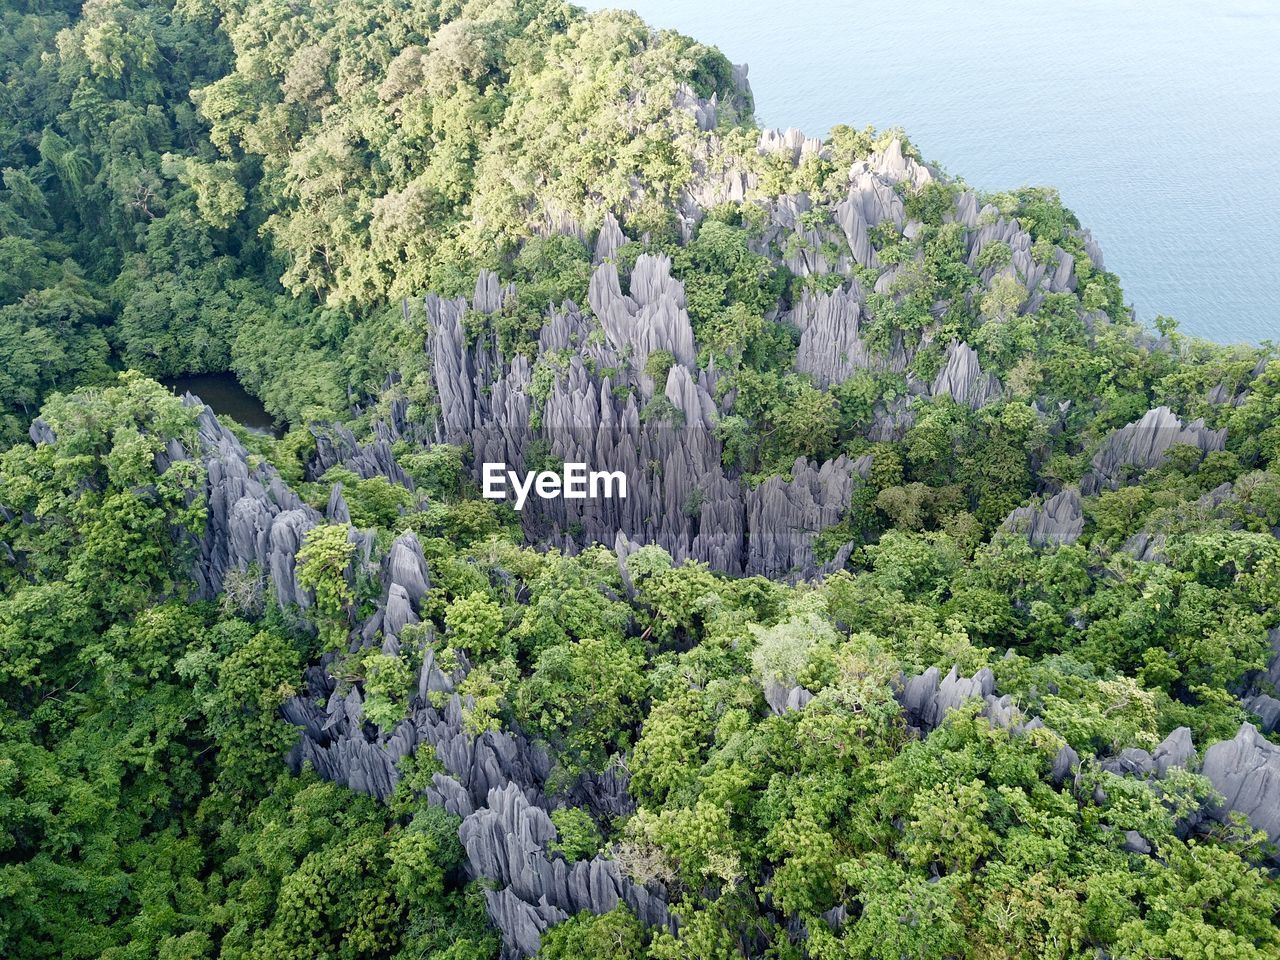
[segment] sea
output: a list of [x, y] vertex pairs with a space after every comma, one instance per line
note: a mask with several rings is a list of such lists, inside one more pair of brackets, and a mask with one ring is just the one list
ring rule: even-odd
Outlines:
[[733, 62], [748, 64], [758, 123], [823, 137], [834, 124], [902, 126], [927, 159], [980, 190], [995, 191], [1026, 185], [1051, 185], [1101, 243], [1108, 268], [1118, 274], [1138, 317], [1148, 324], [1159, 314], [1177, 319], [1183, 332], [1221, 342], [1280, 340], [1280, 0], [1028, 0], [849, 2], [825, 0], [633, 0], [632, 4], [587, 3], [586, 7], [629, 6], [658, 28], [672, 28], [718, 48]]

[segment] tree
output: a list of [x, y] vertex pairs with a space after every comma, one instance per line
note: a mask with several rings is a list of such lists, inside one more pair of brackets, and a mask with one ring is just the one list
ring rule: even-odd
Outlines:
[[322, 620], [321, 626], [327, 645], [337, 648], [344, 638], [355, 597], [353, 589], [348, 579], [350, 565], [355, 553], [355, 544], [350, 540], [351, 528], [349, 524], [322, 524], [311, 528], [305, 535], [296, 560], [296, 578], [299, 586], [314, 593], [316, 608]]
[[549, 929], [544, 936], [538, 955], [543, 960], [570, 960], [574, 958], [594, 956], [616, 958], [620, 960], [640, 960], [646, 956], [644, 929], [623, 904], [606, 914], [598, 915], [583, 912]]
[[569, 768], [601, 769], [614, 751], [627, 749], [631, 739], [630, 731], [636, 726], [646, 685], [642, 672], [643, 659], [633, 647], [620, 640], [585, 638], [548, 647], [540, 653], [532, 672], [516, 694], [516, 711], [524, 727], [547, 739]]
[[501, 608], [482, 592], [473, 592], [467, 595], [455, 598], [446, 609], [445, 618], [450, 643], [476, 657], [503, 653], [509, 648], [509, 640], [504, 634], [506, 623]]

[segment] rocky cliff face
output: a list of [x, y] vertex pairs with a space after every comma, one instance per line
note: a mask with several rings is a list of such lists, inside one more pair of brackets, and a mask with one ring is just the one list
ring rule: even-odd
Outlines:
[[1074, 543], [1082, 534], [1084, 527], [1083, 505], [1078, 489], [1068, 487], [1038, 505], [1034, 504], [1016, 508], [1005, 521], [1002, 528], [1008, 531], [1025, 535], [1034, 546], [1054, 546]]
[[1082, 480], [1081, 491], [1086, 497], [1107, 489], [1114, 490], [1145, 472], [1161, 465], [1172, 448], [1181, 444], [1193, 447], [1203, 454], [1224, 449], [1227, 431], [1207, 429], [1202, 418], [1185, 423], [1167, 407], [1162, 406], [1149, 411], [1140, 419], [1112, 433], [1093, 457], [1090, 470]]
[[[319, 514], [301, 501], [270, 467], [262, 464], [250, 466], [248, 455], [240, 441], [204, 406], [197, 418], [200, 451], [188, 452], [175, 442], [167, 454], [172, 462], [197, 453], [204, 462], [207, 473], [206, 499], [208, 510], [206, 533], [200, 544], [199, 561], [193, 570], [201, 597], [209, 600], [225, 590], [229, 576], [268, 575], [277, 602], [283, 607], [294, 605], [305, 608], [312, 604], [310, 595], [295, 582], [295, 557], [306, 532], [321, 520]], [[200, 404], [190, 393], [185, 399], [190, 406]]]
[[904, 372], [908, 359], [900, 341], [887, 356], [874, 352], [861, 335], [865, 296], [856, 279], [830, 293], [817, 295], [806, 291], [788, 318], [801, 333], [795, 369], [811, 376], [816, 384], [826, 387], [843, 382], [859, 370]]
[[[477, 482], [484, 463], [501, 463], [521, 474], [529, 468], [533, 449], [548, 450], [553, 460], [626, 474], [626, 499], [530, 499], [521, 517], [528, 540], [574, 551], [593, 542], [612, 544], [620, 533], [631, 540], [662, 545], [678, 561], [694, 559], [730, 573], [765, 573], [782, 579], [812, 576], [824, 568], [812, 558], [812, 537], [840, 520], [850, 503], [855, 484], [865, 477], [870, 461], [797, 462], [790, 478], [774, 478], [752, 491], [722, 465], [715, 367], [698, 368], [682, 285], [672, 277], [667, 258], [641, 256], [630, 274], [629, 292], [623, 294], [615, 265], [605, 257], [592, 275], [590, 316], [569, 302], [550, 316], [539, 341], [545, 353], [569, 356], [553, 368], [554, 381], [544, 398], [532, 395], [534, 369], [522, 355], [507, 362], [488, 341], [467, 342], [461, 322], [468, 309], [484, 312], [500, 308], [503, 292], [479, 294], [474, 301], [426, 299], [430, 341], [441, 410], [440, 436], [449, 442], [470, 444]], [[648, 358], [661, 350], [676, 359], [661, 383], [645, 372]], [[598, 242], [607, 251], [615, 248], [618, 236], [607, 226]], [[491, 288], [486, 275], [477, 288]]]

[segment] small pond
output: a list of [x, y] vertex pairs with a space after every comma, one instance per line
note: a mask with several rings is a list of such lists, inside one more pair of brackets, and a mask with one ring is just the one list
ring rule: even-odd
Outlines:
[[247, 392], [231, 372], [181, 376], [161, 379], [163, 384], [178, 395], [189, 392], [198, 397], [218, 414], [230, 418], [250, 430], [275, 436], [281, 436], [283, 431], [259, 400]]

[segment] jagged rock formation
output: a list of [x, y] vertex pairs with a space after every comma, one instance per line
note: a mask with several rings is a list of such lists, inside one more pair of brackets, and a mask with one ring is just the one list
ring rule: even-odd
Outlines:
[[1247, 710], [1259, 717], [1259, 729], [1264, 734], [1269, 734], [1280, 728], [1280, 700], [1266, 694], [1258, 694], [1244, 699], [1243, 704]]
[[1224, 821], [1230, 812], [1244, 813], [1255, 828], [1265, 832], [1272, 843], [1280, 842], [1280, 748], [1266, 740], [1251, 723], [1242, 725], [1234, 739], [1213, 744], [1205, 752], [1202, 771], [1222, 796], [1222, 802], [1211, 807], [1208, 814]]
[[976, 352], [964, 342], [952, 341], [947, 350], [947, 361], [934, 380], [931, 391], [933, 396], [949, 395], [955, 401], [976, 410], [1000, 398], [1004, 390], [998, 379], [991, 375], [982, 373]]
[[[295, 769], [308, 762], [323, 777], [385, 800], [399, 781], [398, 761], [427, 744], [445, 770], [434, 775], [425, 798], [464, 819], [460, 830], [471, 873], [494, 884], [486, 894], [489, 915], [502, 934], [504, 957], [533, 956], [547, 927], [583, 909], [603, 914], [622, 901], [647, 925], [670, 925], [663, 888], [636, 884], [605, 856], [571, 864], [550, 849], [557, 836], [547, 812], [563, 801], [580, 804], [602, 817], [629, 812], [625, 772], [617, 767], [584, 777], [561, 797], [547, 794], [551, 759], [517, 731], [488, 731], [476, 737], [465, 729], [463, 700], [455, 690], [469, 667], [464, 660], [448, 675], [437, 664], [430, 629], [420, 636], [422, 662], [417, 690], [405, 718], [388, 733], [365, 721], [360, 686], [334, 680], [322, 664], [307, 669], [304, 692], [284, 705], [283, 715], [300, 728], [300, 738], [289, 759]], [[292, 515], [314, 524], [319, 518], [289, 493], [269, 466], [249, 468], [246, 450], [203, 408], [198, 418], [200, 450], [192, 452], [206, 462], [210, 506], [199, 566], [224, 573], [264, 559], [281, 602], [304, 602], [292, 574], [297, 550]], [[1210, 746], [1201, 769], [1225, 800], [1207, 812], [1217, 818], [1237, 809], [1274, 840], [1280, 837], [1280, 751], [1246, 723], [1234, 740]], [[954, 667], [944, 678], [936, 668], [904, 681], [898, 694], [907, 722], [926, 734], [940, 724], [948, 711], [978, 697], [989, 720], [1018, 732], [1042, 726], [1038, 719], [1026, 720], [1009, 696], [997, 696], [990, 669], [965, 678]], [[353, 646], [397, 638], [417, 619], [431, 579], [416, 536], [407, 532], [397, 538], [377, 567], [385, 590], [373, 617], [352, 631]], [[1176, 731], [1152, 754], [1132, 749], [1103, 761], [1103, 768], [1121, 775], [1159, 778], [1174, 766], [1193, 767], [1194, 749], [1187, 730]], [[824, 490], [833, 476], [848, 484], [857, 465], [815, 467], [800, 461], [792, 481], [778, 481], [761, 500], [782, 496], [804, 512], [823, 508], [813, 490]], [[801, 686], [766, 690], [769, 707], [778, 713], [805, 708], [812, 695]], [[1080, 760], [1065, 744], [1053, 762], [1052, 779], [1064, 784]], [[1145, 838], [1136, 835], [1124, 837], [1125, 847], [1139, 853], [1150, 848]], [[175, 442], [162, 454], [171, 463], [189, 455]], [[618, 533], [620, 564], [635, 544]], [[341, 492], [331, 495], [330, 514], [343, 513]], [[269, 518], [264, 527], [246, 526], [240, 517]], [[766, 552], [761, 562], [795, 563]], [[271, 536], [278, 523], [291, 534]], [[212, 579], [206, 576], [199, 589], [211, 590]]]
[[800, 372], [809, 374], [819, 386], [826, 387], [845, 381], [854, 373], [861, 370], [903, 372], [909, 361], [899, 339], [889, 355], [876, 354], [860, 335], [864, 295], [856, 280], [851, 280], [848, 285], [826, 294], [814, 294], [806, 290], [788, 318], [801, 332], [795, 368]]
[[660, 350], [669, 351], [678, 363], [692, 367], [696, 360], [693, 334], [687, 313], [683, 284], [672, 277], [669, 257], [644, 254], [638, 258], [630, 276], [630, 292], [622, 294], [616, 265], [606, 262], [596, 268], [592, 275], [589, 292], [589, 302], [615, 351], [630, 360], [636, 369], [643, 371], [650, 354]]
[[[1272, 842], [1280, 841], [1280, 748], [1266, 740], [1252, 724], [1243, 724], [1234, 740], [1218, 742], [1205, 751], [1203, 764], [1196, 768], [1196, 752], [1188, 727], [1177, 728], [1151, 752], [1132, 747], [1099, 761], [1102, 769], [1115, 775], [1148, 780], [1162, 780], [1174, 767], [1201, 772], [1224, 799], [1205, 810], [1209, 816], [1224, 820], [1230, 812], [1244, 813], [1256, 829], [1264, 831]], [[948, 713], [975, 699], [982, 701], [981, 714], [997, 725], [1018, 733], [1044, 726], [1037, 717], [1027, 721], [1009, 696], [996, 696], [994, 676], [990, 669], [980, 670], [971, 677], [963, 677], [955, 666], [944, 677], [935, 666], [920, 675], [903, 679], [897, 697], [907, 723], [925, 735], [938, 727]], [[811, 692], [800, 686], [773, 683], [765, 691], [766, 700], [775, 714], [802, 709], [814, 698]], [[1060, 786], [1074, 775], [1076, 787], [1080, 786], [1078, 753], [1064, 743], [1052, 764], [1051, 779]], [[1126, 847], [1133, 852], [1151, 853], [1150, 844], [1139, 835], [1126, 836]]]
[[746, 569], [776, 579], [792, 578], [798, 573], [801, 578], [808, 579], [843, 567], [853, 545], [847, 545], [825, 563], [818, 564], [813, 553], [812, 536], [838, 523], [849, 507], [855, 484], [869, 473], [872, 457], [865, 456], [854, 462], [844, 457], [816, 466], [801, 457], [794, 463], [790, 481], [773, 476], [747, 495], [747, 528], [751, 532]]
[[[779, 566], [748, 546], [764, 530], [738, 479], [723, 469], [715, 429], [720, 411], [714, 366], [700, 370], [683, 288], [665, 255], [641, 255], [625, 278], [614, 261], [626, 238], [612, 213], [605, 214], [594, 242], [588, 314], [570, 302], [551, 312], [539, 338], [539, 361], [504, 357], [485, 336], [470, 340], [461, 323], [466, 312], [493, 313], [511, 293], [492, 273], [481, 273], [471, 300], [426, 297], [429, 345], [441, 407], [434, 437], [473, 446], [475, 465], [498, 461], [521, 473], [531, 446], [546, 442], [555, 458], [625, 472], [632, 501], [625, 503], [534, 503], [522, 518], [529, 541], [574, 550], [590, 542], [612, 543], [620, 531], [630, 539], [661, 544], [679, 560], [693, 558], [732, 573], [777, 572]], [[927, 329], [917, 345], [896, 334], [886, 353], [876, 353], [863, 338], [865, 295], [855, 270], [880, 270], [875, 289], [893, 295], [900, 266], [881, 270], [869, 233], [887, 221], [913, 237], [922, 225], [908, 220], [899, 188], [921, 189], [937, 174], [905, 153], [900, 139], [849, 168], [847, 196], [825, 211], [806, 193], [748, 199], [756, 177], [717, 152], [713, 133], [694, 155], [695, 176], [680, 200], [681, 228], [689, 235], [706, 208], [720, 202], [756, 202], [766, 222], [750, 244], [801, 276], [839, 273], [845, 282], [828, 293], [805, 292], [782, 320], [800, 331], [796, 368], [823, 386], [838, 384], [859, 370], [905, 373], [916, 349], [930, 340]], [[963, 226], [967, 256], [975, 268], [991, 243], [1010, 247], [1009, 263], [985, 268], [984, 283], [998, 274], [1014, 277], [1028, 289], [1028, 311], [1041, 293], [1067, 290], [1074, 284], [1073, 259], [1061, 251], [1048, 266], [1034, 262], [1029, 233], [990, 206], [979, 209], [975, 193], [964, 191], [946, 218]], [[876, 441], [899, 439], [913, 423], [912, 398], [945, 395], [975, 409], [1002, 397], [1003, 386], [982, 370], [974, 350], [958, 340], [948, 345], [945, 365], [930, 385], [907, 377], [908, 393], [877, 409], [868, 436]], [[365, 450], [343, 435], [325, 439], [312, 472], [341, 462], [363, 475], [398, 475], [386, 441], [410, 432], [411, 424], [394, 423]], [[757, 150], [796, 164], [829, 148], [794, 131], [765, 131]], [[799, 541], [782, 549], [793, 561], [786, 575], [799, 577], [815, 570]], [[663, 382], [654, 382], [648, 361], [660, 351], [676, 360]], [[712, 105], [695, 103], [686, 93], [676, 98], [702, 122]], [[549, 395], [542, 395], [548, 366], [555, 375]], [[842, 501], [839, 490], [823, 503]]]
[[1128, 538], [1120, 548], [1138, 560], [1145, 562], [1159, 563], [1165, 561], [1166, 557], [1163, 552], [1167, 539], [1166, 535], [1143, 532], [1139, 532]]
[[[222, 592], [231, 573], [247, 574], [254, 570], [269, 576], [278, 603], [283, 607], [295, 605], [305, 608], [312, 602], [309, 592], [297, 585], [294, 560], [307, 531], [321, 521], [319, 515], [282, 482], [274, 470], [263, 464], [250, 467], [248, 455], [240, 441], [218, 421], [210, 409], [203, 406], [196, 420], [200, 456], [206, 468], [206, 499], [208, 511], [205, 534], [200, 543], [199, 561], [193, 569], [200, 597], [210, 599]], [[166, 454], [172, 462], [192, 455], [175, 442]], [[183, 399], [188, 406], [201, 405], [199, 400], [188, 394]]]
[[308, 672], [308, 689], [314, 694], [326, 690], [328, 695], [325, 711], [321, 714], [312, 703], [300, 697], [288, 701], [282, 710], [284, 717], [306, 731], [290, 755], [290, 765], [296, 770], [308, 762], [323, 779], [340, 783], [356, 791], [384, 799], [389, 798], [399, 780], [398, 761], [414, 752], [418, 742], [414, 724], [403, 722], [388, 736], [379, 736], [369, 730], [363, 716], [363, 700], [359, 690], [353, 686], [344, 695], [321, 669], [311, 668]]
[[[582, 805], [600, 815], [615, 816], [631, 810], [624, 772], [615, 766], [599, 774], [586, 774], [563, 798], [549, 797], [544, 788], [552, 764], [546, 754], [517, 733], [488, 731], [476, 737], [464, 729], [464, 703], [454, 689], [467, 670], [465, 663], [448, 676], [436, 665], [433, 646], [427, 643], [410, 715], [387, 736], [363, 721], [359, 689], [344, 690], [320, 667], [307, 670], [307, 692], [287, 702], [283, 714], [302, 729], [302, 737], [289, 758], [295, 769], [309, 762], [321, 776], [386, 800], [399, 782], [398, 760], [427, 744], [446, 771], [434, 774], [425, 799], [463, 818], [460, 832], [471, 874], [496, 884], [485, 893], [489, 915], [503, 937], [504, 957], [525, 957], [536, 953], [545, 927], [583, 910], [604, 914], [623, 900], [646, 925], [668, 925], [664, 889], [639, 885], [623, 875], [616, 863], [601, 856], [571, 864], [550, 849], [558, 837], [547, 812], [563, 801]], [[413, 547], [401, 537], [402, 555]]]
[[1114, 490], [1143, 472], [1161, 465], [1170, 449], [1176, 445], [1190, 445], [1205, 453], [1225, 449], [1226, 429], [1209, 430], [1201, 418], [1185, 424], [1167, 406], [1152, 409], [1140, 419], [1112, 433], [1094, 456], [1090, 470], [1082, 480], [1081, 491], [1086, 497], [1107, 489]]
[[[812, 558], [812, 537], [840, 520], [850, 504], [854, 485], [866, 474], [870, 461], [837, 460], [820, 466], [798, 461], [790, 479], [774, 478], [752, 492], [723, 468], [713, 366], [698, 370], [682, 286], [672, 278], [666, 257], [641, 257], [630, 277], [630, 293], [622, 293], [616, 266], [606, 258], [592, 274], [591, 302], [599, 327], [570, 302], [551, 316], [539, 339], [544, 351], [572, 351], [541, 404], [530, 394], [534, 370], [522, 355], [508, 363], [488, 341], [467, 342], [461, 322], [466, 310], [497, 308], [503, 295], [486, 276], [476, 285], [488, 291], [479, 303], [428, 297], [426, 304], [441, 409], [440, 438], [471, 445], [477, 481], [484, 463], [501, 463], [520, 474], [527, 468], [528, 454], [540, 441], [557, 461], [620, 472], [627, 477], [627, 498], [530, 500], [521, 515], [527, 539], [573, 552], [592, 542], [612, 544], [620, 533], [630, 539], [664, 546], [678, 562], [690, 557], [730, 573], [764, 573], [783, 578], [811, 577], [826, 568]], [[676, 358], [660, 385], [644, 370], [648, 357], [661, 349]], [[610, 231], [598, 245], [615, 248], [617, 239]], [[590, 337], [593, 328], [605, 331], [604, 343]]]
[[309, 477], [314, 480], [333, 467], [340, 466], [350, 470], [362, 479], [381, 476], [410, 490], [414, 490], [414, 483], [397, 462], [391, 448], [394, 438], [387, 423], [378, 420], [373, 426], [375, 437], [368, 443], [359, 443], [348, 428], [340, 424], [331, 425], [323, 429], [312, 427], [312, 433], [316, 441], [316, 452], [308, 466]]
[[[547, 849], [556, 836], [545, 811], [558, 802], [543, 792], [551, 760], [519, 734], [488, 732], [478, 737], [465, 732], [462, 702], [454, 689], [467, 670], [465, 662], [450, 675], [438, 668], [428, 630], [417, 689], [408, 717], [385, 733], [365, 720], [360, 687], [335, 680], [326, 669], [331, 657], [306, 670], [304, 692], [286, 703], [281, 713], [302, 732], [289, 760], [295, 770], [309, 763], [321, 777], [386, 800], [400, 780], [399, 761], [427, 744], [447, 772], [435, 774], [426, 799], [464, 818], [462, 835], [472, 873], [501, 885], [487, 894], [490, 915], [503, 936], [506, 956], [531, 956], [546, 925], [584, 909], [603, 913], [623, 899], [647, 924], [668, 923], [663, 890], [640, 887], [621, 875], [616, 864], [602, 858], [570, 865]], [[197, 418], [201, 449], [208, 473], [210, 508], [197, 568], [218, 576], [264, 562], [282, 605], [306, 605], [308, 598], [296, 585], [293, 569], [303, 530], [320, 519], [288, 492], [270, 467], [249, 468], [247, 452], [205, 407]], [[417, 536], [408, 531], [397, 537], [381, 562], [380, 575], [385, 588], [376, 612], [352, 633], [353, 647], [371, 643], [381, 632], [384, 651], [399, 652], [399, 637], [408, 625], [419, 622], [419, 606], [431, 586], [428, 569]], [[625, 773], [615, 768], [583, 777], [569, 792], [570, 801], [612, 816], [629, 810]], [[346, 511], [339, 486], [330, 497], [330, 516], [340, 520]], [[175, 443], [166, 451], [161, 468], [188, 455]], [[221, 589], [209, 575], [199, 582], [201, 592]], [[247, 527], [244, 518], [269, 518], [263, 527]], [[295, 528], [293, 517], [302, 517], [306, 523]]]
[[1120, 776], [1129, 776], [1144, 779], [1153, 778], [1162, 779], [1172, 767], [1190, 769], [1194, 763], [1195, 753], [1190, 731], [1187, 727], [1178, 727], [1161, 742], [1152, 754], [1140, 748], [1126, 748], [1116, 755], [1102, 759], [1100, 766], [1108, 772]]
[[546, 811], [531, 803], [515, 784], [490, 791], [485, 808], [465, 819], [459, 833], [475, 874], [503, 885], [498, 891], [485, 891], [490, 915], [503, 933], [505, 951], [514, 956], [531, 956], [539, 950], [541, 935], [548, 925], [585, 910], [597, 914], [609, 912], [622, 902], [648, 927], [669, 924], [663, 889], [642, 887], [624, 876], [616, 862], [599, 857], [570, 864], [560, 855], [547, 854], [558, 835]]
[[[723, 463], [716, 425], [733, 400], [717, 393], [718, 370], [700, 366], [683, 288], [666, 255], [642, 254], [627, 274], [616, 257], [627, 239], [613, 213], [605, 212], [593, 244], [587, 311], [568, 301], [550, 312], [538, 339], [538, 360], [503, 356], [487, 334], [468, 337], [462, 320], [467, 313], [492, 314], [512, 295], [491, 272], [481, 272], [471, 299], [427, 296], [428, 340], [440, 410], [431, 438], [471, 446], [477, 480], [483, 462], [502, 463], [523, 474], [532, 449], [558, 460], [623, 472], [629, 481], [627, 501], [533, 501], [521, 516], [528, 542], [574, 551], [592, 542], [613, 543], [619, 533], [634, 541], [660, 544], [678, 560], [695, 559], [727, 572], [799, 577], [821, 572], [808, 547], [816, 528], [808, 523], [791, 535], [780, 521], [809, 478], [793, 476], [791, 490], [765, 498], [781, 513], [764, 510]], [[929, 326], [912, 340], [897, 331], [881, 353], [865, 339], [867, 270], [875, 273], [875, 292], [899, 299], [904, 264], [882, 267], [871, 239], [887, 223], [909, 238], [918, 236], [924, 225], [908, 218], [902, 194], [928, 186], [939, 174], [910, 156], [899, 138], [849, 167], [847, 194], [835, 203], [800, 192], [760, 197], [756, 175], [709, 134], [691, 146], [694, 175], [677, 203], [681, 230], [687, 240], [708, 208], [725, 202], [755, 204], [761, 215], [749, 246], [802, 277], [837, 274], [843, 281], [823, 294], [804, 287], [799, 298], [777, 321], [800, 332], [795, 368], [826, 388], [862, 371], [905, 374], [906, 392], [876, 406], [867, 436], [872, 441], [900, 440], [915, 421], [915, 399], [946, 396], [975, 410], [1002, 397], [1005, 389], [996, 377], [982, 370], [976, 351], [959, 339], [947, 345], [944, 365], [930, 384], [908, 373], [914, 354], [938, 333]], [[1013, 278], [1028, 291], [1023, 311], [1035, 310], [1044, 295], [1074, 288], [1074, 259], [1059, 248], [1045, 264], [1035, 261], [1029, 232], [969, 191], [958, 191], [945, 220], [961, 225], [965, 255], [984, 285], [998, 276]], [[364, 449], [339, 433], [321, 443], [312, 473], [341, 462], [362, 475], [397, 476], [388, 441], [415, 433], [416, 425], [394, 421]], [[756, 151], [797, 166], [811, 157], [831, 158], [830, 147], [792, 130], [762, 132]], [[843, 479], [814, 495], [822, 513], [846, 504]], [[676, 101], [704, 126], [716, 107], [681, 91]], [[660, 352], [675, 360], [663, 380], [648, 361]], [[754, 549], [754, 542], [792, 535], [794, 542]], [[578, 224], [559, 224], [554, 230], [582, 235]], [[947, 304], [940, 302], [932, 310], [940, 325]], [[983, 255], [996, 244], [999, 258]], [[813, 464], [828, 479], [832, 470]]]
[[615, 258], [620, 247], [627, 241], [616, 218], [611, 212], [607, 212], [600, 230], [595, 241], [593, 251], [593, 262], [598, 265], [606, 260], [611, 260]]
[[[321, 666], [308, 669], [306, 692], [285, 704], [284, 716], [302, 729], [302, 737], [289, 758], [295, 770], [308, 762], [323, 777], [386, 800], [399, 782], [398, 760], [428, 744], [446, 772], [435, 774], [425, 799], [464, 819], [460, 831], [471, 874], [497, 884], [486, 894], [490, 917], [503, 935], [504, 956], [532, 956], [547, 925], [585, 909], [605, 913], [622, 899], [649, 924], [667, 923], [663, 891], [638, 886], [620, 874], [617, 864], [599, 857], [571, 865], [549, 850], [557, 835], [546, 813], [558, 802], [543, 791], [552, 764], [544, 753], [518, 734], [490, 731], [474, 737], [464, 727], [464, 704], [454, 688], [466, 673], [466, 664], [446, 675], [435, 662], [434, 645], [425, 645], [417, 691], [407, 718], [385, 735], [363, 720], [361, 694], [356, 687], [343, 688]], [[607, 772], [585, 778], [572, 792], [573, 801], [588, 804], [597, 797], [607, 810], [617, 811], [625, 806], [625, 777]], [[402, 536], [387, 563], [388, 570], [399, 569], [414, 545]], [[410, 580], [422, 572], [410, 561]]]
[[981, 670], [971, 678], [962, 678], [955, 667], [941, 680], [939, 668], [933, 667], [916, 677], [909, 678], [904, 684], [901, 701], [908, 723], [927, 732], [940, 725], [946, 713], [975, 697], [984, 699], [994, 694], [994, 674], [988, 669]]
[[1084, 521], [1082, 501], [1077, 488], [1066, 488], [1038, 506], [1033, 504], [1017, 508], [1011, 512], [1002, 525], [1002, 530], [1025, 535], [1031, 544], [1040, 547], [1075, 543], [1083, 533]]

